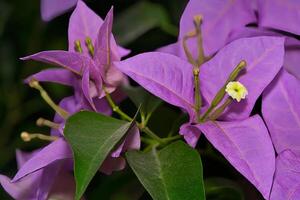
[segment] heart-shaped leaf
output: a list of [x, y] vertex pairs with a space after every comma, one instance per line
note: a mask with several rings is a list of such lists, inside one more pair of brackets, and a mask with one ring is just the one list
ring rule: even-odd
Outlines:
[[136, 174], [138, 178], [154, 200], [167, 200], [190, 199], [204, 200], [205, 198], [202, 174], [202, 165], [200, 157], [197, 151], [191, 148], [186, 144], [180, 141], [171, 144], [161, 150], [154, 148], [149, 152], [146, 153], [137, 151], [126, 152], [126, 157], [130, 166]]
[[76, 183], [76, 195], [75, 199], [79, 200], [82, 195], [104, 160], [118, 143], [130, 129], [133, 123], [123, 121], [107, 116], [98, 113], [83, 111], [72, 116], [68, 119], [64, 130], [64, 134], [72, 149], [74, 157], [74, 171]]

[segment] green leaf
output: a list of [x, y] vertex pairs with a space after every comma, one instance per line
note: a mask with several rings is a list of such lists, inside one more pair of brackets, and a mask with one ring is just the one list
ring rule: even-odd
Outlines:
[[105, 159], [118, 143], [130, 129], [133, 123], [123, 121], [107, 116], [93, 112], [82, 111], [72, 116], [68, 119], [64, 130], [64, 134], [72, 149], [74, 156], [74, 172], [76, 183], [76, 199], [79, 200], [90, 182]]
[[205, 180], [205, 188], [206, 196], [207, 200], [244, 200], [244, 197], [242, 191], [236, 183], [230, 180], [223, 178], [210, 178]]
[[122, 89], [128, 96], [136, 106], [138, 108], [141, 104], [140, 111], [141, 115], [147, 123], [153, 112], [162, 104], [162, 100], [154, 96], [145, 90], [141, 87], [124, 86]]
[[122, 13], [117, 16], [114, 25], [114, 32], [117, 39], [118, 43], [122, 45], [126, 45], [150, 30], [154, 28], [159, 27], [166, 32], [175, 36], [177, 36], [177, 28], [170, 23], [169, 17], [166, 11], [161, 5], [153, 3], [146, 1], [142, 1], [137, 3], [130, 7]]
[[180, 200], [184, 199], [195, 200], [205, 200], [201, 159], [197, 151], [189, 147], [188, 145], [181, 141], [177, 141], [158, 151], [154, 148], [149, 152], [145, 153], [138, 151], [131, 151], [126, 153], [126, 157], [128, 162], [140, 181], [152, 197], [155, 200]]

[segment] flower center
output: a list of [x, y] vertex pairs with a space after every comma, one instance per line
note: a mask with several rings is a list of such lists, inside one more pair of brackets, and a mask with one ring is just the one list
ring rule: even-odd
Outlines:
[[[94, 56], [94, 46], [92, 42], [92, 39], [90, 37], [86, 37], [85, 40], [85, 44], [88, 50], [88, 52], [93, 59]], [[75, 51], [79, 53], [83, 53], [83, 52], [80, 40], [78, 39], [74, 41], [74, 47]]]
[[237, 81], [231, 81], [233, 82], [229, 82], [226, 86], [226, 88], [225, 90], [228, 95], [233, 99], [234, 99], [238, 102], [242, 101], [241, 100], [241, 99], [245, 99], [248, 94], [248, 92], [245, 86], [241, 83]]

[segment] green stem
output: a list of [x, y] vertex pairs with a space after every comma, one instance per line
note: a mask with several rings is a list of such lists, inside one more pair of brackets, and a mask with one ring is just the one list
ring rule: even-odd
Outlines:
[[60, 138], [56, 136], [51, 136], [45, 135], [38, 133], [33, 133], [29, 134], [28, 132], [22, 132], [21, 135], [20, 135], [23, 141], [27, 142], [31, 141], [31, 140], [36, 138], [42, 140], [47, 141], [51, 141], [51, 142], [56, 140]]
[[201, 27], [200, 27], [202, 23], [202, 16], [200, 15], [198, 15], [194, 17], [194, 24], [196, 32], [198, 48], [198, 65], [201, 66], [205, 61], [204, 51], [203, 46], [203, 41], [202, 36]]
[[225, 88], [226, 90], [226, 85], [230, 82], [235, 80], [239, 74], [246, 66], [246, 63], [243, 59], [235, 68], [231, 73], [229, 76], [229, 77], [223, 86], [217, 93], [211, 103], [209, 107], [204, 114], [200, 119], [198, 122], [204, 122], [207, 118], [208, 116], [215, 107], [221, 102], [224, 97], [226, 93]]
[[231, 103], [232, 102], [232, 98], [230, 97], [228, 97], [225, 102], [212, 113], [209, 117], [211, 120], [216, 120], [223, 112]]
[[199, 78], [199, 68], [194, 68], [193, 73], [194, 77], [194, 81], [195, 95], [194, 93], [195, 97], [194, 96], [195, 100], [195, 109], [197, 121], [199, 121], [200, 117], [200, 109], [202, 105], [202, 99], [201, 97], [199, 83], [200, 85]]
[[163, 137], [164, 142], [168, 142], [173, 141], [179, 139], [183, 138], [182, 137], [181, 135], [175, 135], [175, 136], [164, 138]]
[[39, 83], [37, 80], [33, 79], [29, 81], [29, 86], [38, 90], [39, 90], [41, 96], [48, 105], [56, 112], [62, 117], [65, 119], [67, 119], [69, 115], [69, 113], [67, 111], [60, 107], [56, 104], [54, 102], [50, 97], [48, 94]]
[[210, 106], [205, 112], [202, 117], [199, 117], [201, 118], [197, 121], [200, 123], [200, 122], [204, 122], [208, 116], [214, 108], [215, 106], [211, 104]]
[[[161, 138], [158, 136], [151, 130], [142, 123], [136, 122], [137, 125], [139, 129], [152, 139], [154, 140], [161, 145], [163, 145], [171, 141], [181, 138], [181, 136], [179, 135], [166, 138]], [[132, 121], [133, 119], [130, 117], [119, 108], [114, 102], [110, 95], [106, 90], [107, 89], [103, 88], [104, 89], [106, 98], [110, 106], [112, 107], [113, 111], [117, 113], [126, 120], [128, 121]], [[145, 139], [144, 137], [143, 141]], [[148, 141], [149, 143], [149, 140]]]
[[151, 145], [156, 144], [158, 143], [154, 140], [149, 138], [143, 137], [141, 137], [141, 141], [145, 143]]
[[185, 54], [188, 59], [188, 60], [192, 65], [196, 67], [197, 65], [198, 67], [197, 63], [190, 52], [187, 45], [187, 40], [190, 38], [192, 38], [196, 36], [196, 33], [194, 32], [192, 32], [188, 34], [183, 37], [182, 43]]
[[133, 119], [121, 110], [114, 102], [110, 95], [104, 87], [103, 87], [105, 94], [107, 100], [113, 111], [117, 113], [123, 118], [128, 121], [132, 121]]
[[[128, 121], [132, 121], [133, 119], [121, 110], [114, 102], [110, 95], [106, 90], [107, 89], [103, 88], [105, 92], [106, 96], [105, 94], [107, 100], [109, 104], [113, 110], [113, 111], [117, 113], [123, 118]], [[145, 127], [143, 123], [136, 122], [139, 129], [146, 134], [151, 138], [155, 140], [159, 143], [163, 143], [163, 142], [162, 138], [159, 137], [147, 127]]]
[[164, 139], [163, 139], [159, 137], [152, 131], [147, 127], [140, 126], [142, 125], [139, 123], [137, 123], [137, 125], [142, 132], [143, 132], [151, 138], [158, 142], [160, 144], [164, 143]]

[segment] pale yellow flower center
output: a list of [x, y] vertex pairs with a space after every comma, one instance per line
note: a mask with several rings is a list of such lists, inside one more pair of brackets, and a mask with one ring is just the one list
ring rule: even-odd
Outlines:
[[248, 94], [247, 88], [241, 83], [237, 81], [232, 81], [234, 82], [229, 82], [226, 86], [225, 92], [226, 91], [228, 95], [239, 102], [242, 100], [240, 99], [245, 99]]

